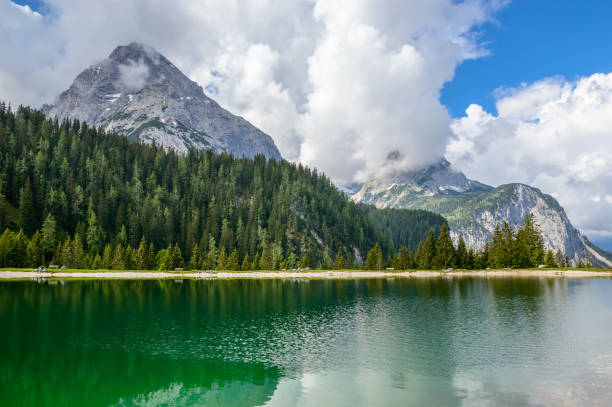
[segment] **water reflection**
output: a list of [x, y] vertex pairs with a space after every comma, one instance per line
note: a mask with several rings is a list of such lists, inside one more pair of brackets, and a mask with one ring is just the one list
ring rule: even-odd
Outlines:
[[587, 280], [520, 278], [441, 278], [436, 279], [288, 280], [142, 281], [67, 281], [63, 286], [25, 282], [0, 284], [0, 323], [7, 335], [0, 335], [0, 405], [80, 405], [148, 405], [159, 405], [171, 399], [178, 405], [421, 405], [504, 404], [521, 405], [566, 403], [577, 405], [611, 401], [612, 353], [608, 348], [612, 340], [612, 279]]

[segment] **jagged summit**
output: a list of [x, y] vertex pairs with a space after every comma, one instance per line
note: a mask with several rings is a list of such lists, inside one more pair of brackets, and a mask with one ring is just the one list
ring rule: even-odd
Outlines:
[[227, 152], [239, 156], [252, 157], [260, 153], [269, 158], [281, 159], [280, 153], [271, 138], [241, 117], [233, 115], [204, 94], [203, 88], [188, 78], [166, 58], [151, 47], [133, 42], [128, 45], [115, 47], [107, 59], [93, 65], [79, 74], [68, 90], [64, 91], [53, 105], [44, 107], [46, 114], [53, 117], [78, 119], [147, 143], [154, 142], [167, 148], [171, 148], [184, 153], [189, 149], [211, 149], [217, 152]]
[[[589, 258], [593, 264], [599, 265], [612, 266], [612, 260], [599, 253], [597, 247], [593, 245], [572, 225], [563, 209], [552, 196], [542, 193], [539, 189], [523, 184], [516, 183], [502, 185], [495, 188], [467, 178], [463, 173], [454, 169], [446, 159], [442, 158], [437, 162], [427, 167], [410, 170], [384, 170], [369, 180], [351, 199], [355, 201], [374, 205], [380, 208], [392, 208], [425, 209], [442, 215], [447, 219], [453, 240], [457, 243], [459, 236], [463, 236], [469, 247], [482, 248], [489, 241], [496, 226], [506, 221], [516, 230], [527, 214], [533, 215], [543, 234], [545, 245], [555, 251], [559, 249], [576, 264], [579, 259]], [[396, 161], [398, 157], [392, 156], [390, 161]]]
[[397, 152], [391, 152], [387, 158], [386, 164], [379, 173], [371, 178], [361, 189], [358, 193], [353, 196], [353, 200], [370, 204], [374, 204], [379, 207], [400, 207], [403, 201], [423, 196], [433, 196], [443, 194], [454, 194], [472, 191], [485, 191], [493, 189], [492, 187], [467, 178], [463, 173], [454, 169], [450, 163], [444, 158], [426, 167], [408, 170], [392, 166], [401, 158]]
[[126, 64], [130, 60], [136, 61], [140, 59], [149, 59], [148, 62], [158, 64], [162, 58], [166, 59], [154, 49], [144, 44], [136, 42], [133, 42], [127, 45], [121, 45], [116, 47], [109, 56], [110, 59], [118, 63]]

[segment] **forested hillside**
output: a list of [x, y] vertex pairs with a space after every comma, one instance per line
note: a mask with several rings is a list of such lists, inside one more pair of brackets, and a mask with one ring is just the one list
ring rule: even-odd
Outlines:
[[386, 237], [388, 242], [392, 244], [391, 250], [395, 251], [399, 251], [403, 245], [411, 252], [416, 252], [418, 246], [433, 227], [435, 235], [438, 235], [442, 225], [446, 224], [445, 218], [440, 215], [424, 210], [416, 210], [394, 209], [390, 208], [382, 209], [377, 209], [373, 206], [369, 205], [362, 205], [363, 210], [367, 212], [369, 218], [377, 233]]
[[[377, 241], [387, 254], [393, 247], [391, 240], [397, 236], [408, 244], [424, 239], [430, 227], [438, 227], [443, 219], [434, 216], [418, 226], [417, 232], [408, 235], [385, 230], [387, 215], [372, 215], [372, 210], [352, 203], [323, 175], [302, 166], [259, 156], [252, 159], [235, 158], [230, 155], [191, 151], [183, 156], [153, 145], [144, 145], [114, 134], [107, 134], [78, 121], [50, 121], [39, 111], [21, 107], [15, 113], [0, 103], [0, 230], [13, 230], [12, 241], [17, 242], [18, 230], [23, 229], [24, 245], [36, 241], [45, 260], [87, 267], [98, 261], [100, 267], [108, 267], [114, 261], [128, 268], [136, 266], [130, 254], [143, 244], [148, 257], [146, 267], [158, 267], [167, 258], [166, 267], [189, 265], [192, 253], [196, 253], [195, 268], [213, 268], [221, 266], [270, 268], [306, 266], [331, 267], [342, 248], [342, 262], [347, 266], [354, 265]], [[410, 229], [410, 221], [395, 225]]]

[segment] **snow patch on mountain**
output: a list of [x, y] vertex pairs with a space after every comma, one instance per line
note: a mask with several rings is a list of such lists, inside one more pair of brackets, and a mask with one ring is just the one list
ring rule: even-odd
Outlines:
[[443, 159], [428, 167], [403, 171], [398, 169], [391, 171], [384, 169], [378, 174], [372, 177], [351, 199], [355, 201], [374, 205], [379, 208], [390, 207], [394, 208], [425, 209], [443, 215], [448, 221], [453, 241], [456, 245], [461, 235], [468, 246], [478, 249], [482, 248], [491, 238], [496, 226], [508, 222], [516, 231], [527, 214], [532, 214], [542, 233], [545, 246], [555, 251], [559, 249], [576, 264], [581, 259], [589, 258], [593, 264], [610, 266], [612, 261], [585, 244], [585, 239], [569, 220], [564, 210], [552, 196], [542, 193], [539, 189], [523, 184], [507, 184], [494, 188], [469, 179], [462, 173], [455, 170], [447, 160]]
[[141, 44], [133, 43], [126, 46], [119, 46], [104, 60], [90, 67], [77, 76], [71, 87], [60, 95], [53, 105], [45, 105], [44, 112], [51, 117], [77, 119], [146, 143], [152, 143], [184, 153], [191, 149], [211, 149], [218, 153], [225, 152], [238, 156], [251, 157], [261, 153], [269, 158], [282, 159], [271, 137], [259, 130], [243, 118], [232, 114], [205, 95], [202, 88], [188, 78], [163, 56], [152, 48]]

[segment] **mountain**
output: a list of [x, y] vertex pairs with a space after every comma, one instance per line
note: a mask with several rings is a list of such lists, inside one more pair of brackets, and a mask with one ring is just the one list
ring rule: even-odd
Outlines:
[[183, 74], [177, 67], [152, 48], [138, 43], [132, 43], [126, 46], [118, 46], [105, 60], [93, 65], [79, 74], [68, 90], [61, 93], [53, 105], [45, 105], [42, 110], [50, 117], [77, 119], [91, 125], [103, 127], [107, 131], [120, 133], [131, 139], [152, 143], [184, 153], [190, 149], [204, 150], [210, 149], [217, 153], [226, 152], [236, 156], [251, 157], [261, 153], [269, 158], [281, 159], [280, 154], [271, 137], [259, 130], [243, 118], [230, 113], [213, 100], [205, 95], [202, 88]]
[[[157, 252], [171, 245], [180, 249], [186, 260], [197, 243], [204, 256], [235, 253], [241, 265], [245, 257], [252, 263], [258, 258], [267, 267], [294, 268], [297, 262], [307, 258], [311, 267], [328, 266], [335, 259], [339, 246], [343, 248], [346, 266], [361, 262], [366, 252], [379, 242], [386, 255], [405, 244], [414, 249], [425, 238], [430, 228], [438, 229], [446, 221], [438, 215], [421, 211], [394, 210], [377, 212], [375, 208], [353, 203], [322, 174], [301, 165], [281, 160], [267, 160], [263, 157], [248, 158], [190, 150], [183, 155], [159, 147], [136, 142], [118, 134], [105, 132], [81, 122], [68, 120], [59, 122], [45, 117], [41, 111], [20, 107], [15, 113], [0, 101], [0, 267], [19, 266], [2, 261], [17, 261], [10, 251], [13, 246], [13, 238], [21, 228], [33, 242], [37, 231], [42, 231], [46, 261], [72, 251], [87, 252], [84, 267], [96, 257], [119, 247], [136, 249], [143, 237]], [[80, 260], [85, 256], [71, 256]]]
[[527, 213], [532, 213], [542, 232], [545, 245], [555, 251], [559, 249], [574, 261], [587, 258], [595, 265], [612, 266], [612, 257], [588, 241], [570, 222], [564, 210], [552, 196], [542, 193], [539, 189], [523, 184], [516, 183], [502, 185], [495, 188], [469, 179], [462, 173], [454, 169], [446, 159], [441, 160], [427, 167], [414, 170], [384, 170], [378, 175], [371, 178], [351, 200], [374, 205], [379, 208], [395, 208], [424, 209], [440, 214], [446, 218], [449, 224], [452, 238], [456, 245], [460, 235], [464, 237], [467, 245], [479, 249], [489, 241], [496, 226], [506, 221], [516, 230]]

